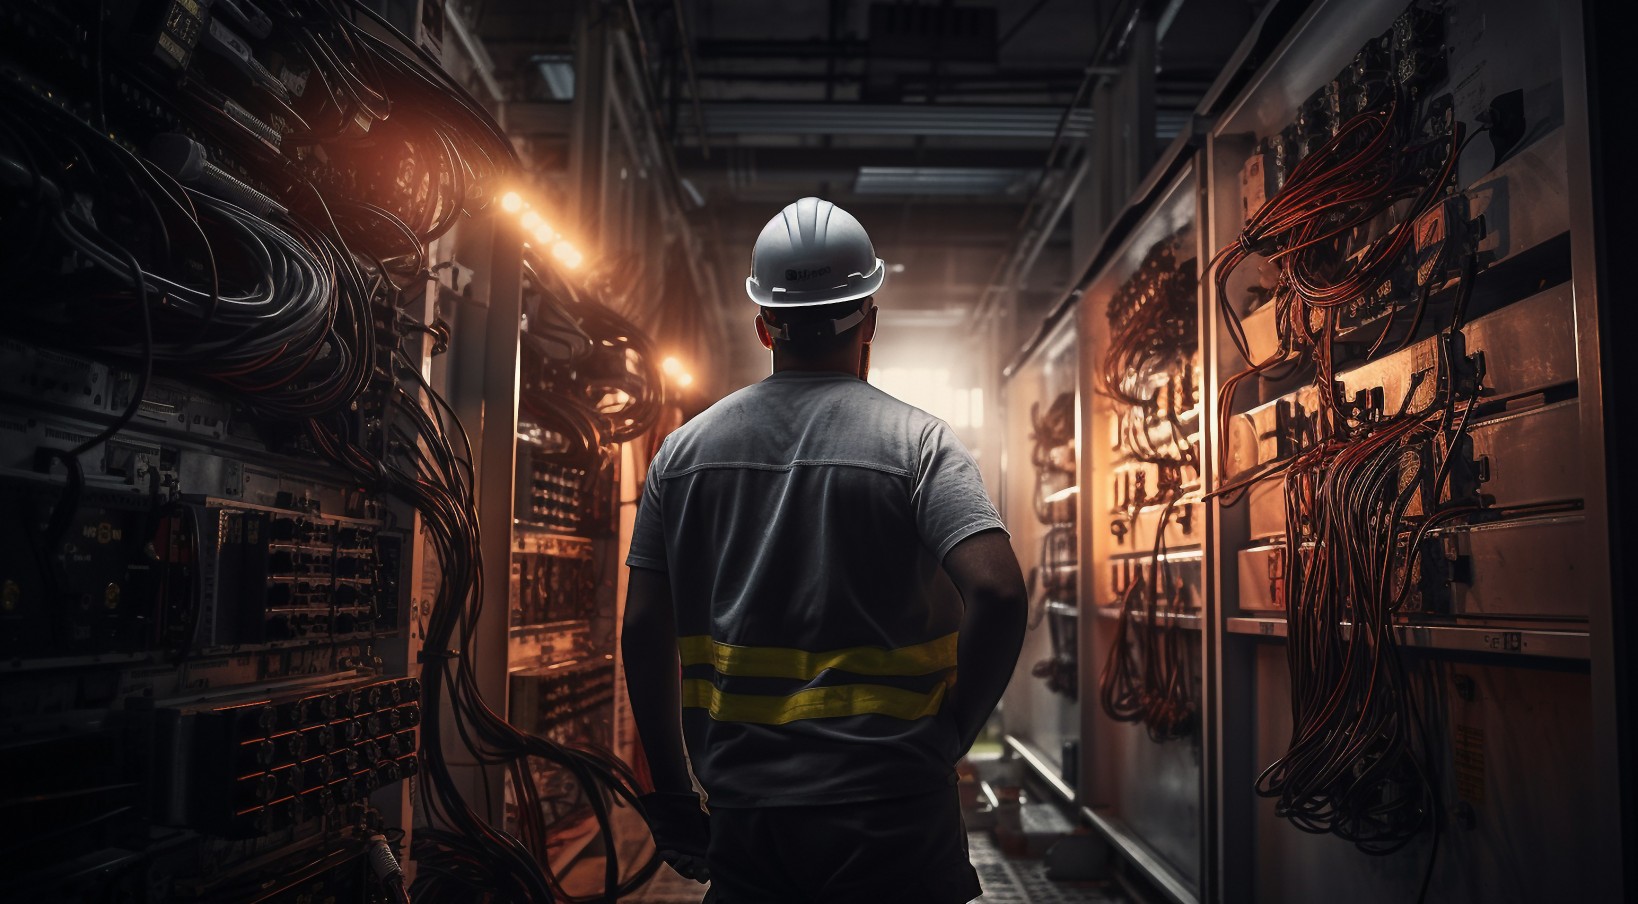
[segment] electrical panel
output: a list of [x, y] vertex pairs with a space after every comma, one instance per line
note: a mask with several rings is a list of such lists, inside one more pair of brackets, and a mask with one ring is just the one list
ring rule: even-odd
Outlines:
[[1202, 661], [1206, 605], [1204, 562], [1202, 384], [1199, 309], [1198, 168], [1185, 164], [1174, 177], [1157, 185], [1149, 216], [1107, 255], [1104, 265], [1084, 283], [1078, 314], [1081, 341], [1091, 367], [1083, 382], [1083, 422], [1086, 426], [1082, 511], [1092, 527], [1084, 545], [1092, 571], [1085, 598], [1096, 614], [1081, 635], [1091, 652], [1085, 673], [1090, 697], [1082, 712], [1083, 736], [1093, 739], [1082, 752], [1083, 802], [1102, 822], [1143, 839], [1159, 860], [1189, 883], [1201, 877], [1199, 813], [1202, 790], [1199, 754], [1205, 702]]
[[[1586, 155], [1589, 139], [1581, 6], [1496, 0], [1392, 0], [1364, 3], [1273, 4], [1243, 48], [1245, 68], [1225, 73], [1196, 111], [1197, 132], [1179, 135], [1091, 253], [1061, 304], [1077, 316], [1081, 370], [1077, 465], [1084, 574], [1079, 587], [1081, 674], [1079, 812], [1173, 900], [1507, 901], [1599, 896], [1612, 880], [1613, 807], [1584, 772], [1595, 759], [1609, 766], [1609, 647], [1610, 520], [1604, 506], [1604, 380]], [[1029, 412], [1012, 388], [1050, 356], [1047, 342], [1035, 342], [1007, 377], [1009, 418]], [[1009, 492], [1033, 464], [1014, 452], [1006, 463]]]
[[1107, 454], [1101, 456], [1107, 489], [1099, 485], [1092, 505], [1107, 529], [1094, 535], [1095, 560], [1105, 563], [1108, 580], [1099, 605], [1116, 608], [1117, 631], [1100, 674], [1100, 702], [1109, 718], [1142, 723], [1155, 738], [1176, 738], [1192, 730], [1199, 704], [1192, 663], [1178, 632], [1189, 615], [1198, 624], [1200, 579], [1198, 551], [1200, 522], [1190, 493], [1200, 487], [1196, 251], [1193, 224], [1149, 246], [1134, 271], [1101, 304], [1108, 329], [1094, 409], [1108, 425]]
[[1061, 324], [1046, 337], [1041, 352], [1012, 372], [1006, 384], [1004, 434], [1007, 466], [1001, 497], [1003, 517], [1025, 576], [1031, 601], [1027, 629], [1015, 671], [1004, 697], [1006, 743], [1044, 765], [1060, 795], [1070, 796], [1079, 784], [1080, 705], [1089, 693], [1083, 678], [1084, 647], [1080, 624], [1087, 610], [1080, 605], [1081, 589], [1088, 577], [1082, 566], [1081, 540], [1085, 524], [1080, 515], [1081, 474], [1080, 351], [1073, 327]]
[[[1579, 61], [1579, 8], [1492, 0], [1315, 5], [1216, 118], [1207, 143], [1208, 232], [1203, 341], [1211, 343], [1206, 510], [1213, 542], [1209, 591], [1218, 599], [1220, 733], [1223, 886], [1246, 898], [1331, 895], [1344, 876], [1342, 899], [1514, 900], [1590, 893], [1600, 879], [1592, 863], [1566, 874], [1511, 867], [1473, 882], [1474, 859], [1504, 862], [1527, 835], [1534, 856], [1574, 864], [1592, 844], [1580, 830], [1575, 786], [1554, 802], [1516, 793], [1535, 776], [1578, 769], [1576, 747], [1537, 741], [1529, 719], [1472, 730], [1474, 710], [1518, 713], [1515, 688], [1520, 669], [1555, 674], [1541, 683], [1562, 696], [1553, 730], [1586, 737], [1588, 616], [1601, 605], [1599, 522], [1587, 516], [1587, 499], [1604, 494], [1603, 482], [1578, 456], [1602, 427], [1582, 402], [1593, 323], [1573, 284], [1572, 233], [1586, 227], [1572, 204], [1574, 130], [1566, 88]], [[1322, 863], [1326, 889], [1288, 864]], [[1489, 758], [1486, 774], [1472, 774], [1473, 758]]]
[[8, 900], [383, 901], [405, 880], [369, 867], [394, 846], [407, 860], [422, 767], [423, 685], [418, 676], [422, 629], [465, 601], [470, 582], [460, 567], [436, 568], [459, 527], [422, 520], [469, 512], [445, 402], [429, 381], [427, 288], [434, 243], [492, 200], [486, 185], [516, 164], [508, 142], [439, 67], [360, 4], [144, 1], [51, 3], [26, 0], [0, 8], [0, 254], [11, 280], [0, 365], [0, 759], [19, 780], [2, 791]]
[[507, 637], [507, 719], [513, 725], [552, 746], [584, 758], [530, 757], [505, 775], [504, 822], [551, 872], [564, 871], [597, 835], [607, 812], [608, 787], [587, 784], [587, 761], [593, 764], [609, 786], [635, 780], [612, 752], [632, 749], [628, 713], [616, 702], [616, 665], [619, 612], [616, 590], [622, 497], [636, 494], [621, 446], [645, 434], [658, 422], [664, 386], [659, 360], [641, 329], [539, 261], [525, 266], [512, 501]]
[[518, 538], [513, 555], [514, 591], [511, 624], [513, 628], [536, 628], [565, 621], [589, 621], [599, 613], [597, 563], [592, 542], [581, 537], [533, 534], [523, 534]]
[[[616, 636], [613, 573], [620, 564], [614, 557], [613, 501], [619, 485], [618, 457], [603, 448], [573, 450], [567, 437], [525, 420], [518, 437], [516, 524], [512, 541], [511, 611], [509, 633], [508, 719], [513, 724], [568, 748], [603, 751], [615, 749], [615, 656]], [[526, 771], [507, 775], [507, 820], [522, 831], [533, 825], [557, 841], [544, 853], [555, 863], [566, 863], [595, 833], [595, 814], [588, 796], [599, 792], [561, 763], [531, 760]]]
[[[510, 676], [510, 703], [514, 723], [565, 745], [612, 749], [615, 681], [613, 656], [606, 655], [579, 660], [559, 660], [553, 663], [514, 671]], [[530, 773], [536, 805], [547, 825], [567, 826], [591, 816], [588, 792], [569, 771], [543, 764], [532, 765]]]
[[345, 681], [272, 693], [244, 693], [198, 703], [169, 704], [145, 700], [128, 706], [124, 719], [150, 752], [144, 767], [155, 822], [204, 827], [227, 838], [253, 838], [323, 819], [344, 823], [348, 808], [362, 803], [375, 791], [417, 773], [417, 728], [421, 721], [419, 680], [409, 678], [364, 684]]

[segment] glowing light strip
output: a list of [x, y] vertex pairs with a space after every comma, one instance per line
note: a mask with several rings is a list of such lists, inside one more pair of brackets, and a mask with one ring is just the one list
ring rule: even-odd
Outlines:
[[516, 215], [520, 225], [536, 247], [543, 251], [549, 250], [552, 257], [567, 269], [576, 269], [584, 262], [584, 256], [574, 245], [552, 228], [547, 220], [517, 191], [509, 191], [500, 196], [499, 207], [506, 213]]

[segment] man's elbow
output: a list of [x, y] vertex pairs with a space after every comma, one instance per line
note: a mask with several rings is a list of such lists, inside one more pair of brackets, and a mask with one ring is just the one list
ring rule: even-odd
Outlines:
[[1003, 577], [995, 580], [975, 582], [966, 601], [968, 606], [983, 610], [988, 617], [1007, 622], [1017, 621], [1021, 624], [1027, 617], [1029, 603], [1027, 590], [1022, 580], [1010, 580]]
[[999, 530], [988, 530], [973, 535], [955, 545], [945, 557], [944, 567], [960, 592], [967, 607], [1003, 618], [1015, 616], [1021, 619], [1027, 614], [1028, 598], [1020, 567], [1005, 533]]

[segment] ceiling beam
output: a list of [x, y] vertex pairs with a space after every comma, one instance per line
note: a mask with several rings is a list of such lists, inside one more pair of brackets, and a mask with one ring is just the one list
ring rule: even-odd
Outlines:
[[697, 54], [700, 59], [723, 58], [752, 59], [793, 59], [800, 58], [825, 60], [833, 57], [837, 59], [864, 58], [867, 53], [867, 42], [860, 40], [845, 40], [830, 42], [816, 37], [811, 40], [743, 40], [703, 39], [698, 41]]
[[[856, 172], [860, 167], [872, 166], [885, 167], [961, 168], [974, 167], [1021, 168], [1039, 167], [1044, 160], [1040, 149], [1020, 148], [1001, 149], [929, 146], [924, 148], [900, 147], [763, 147], [742, 149], [737, 152], [736, 165], [753, 168], [760, 172], [784, 170]], [[677, 148], [676, 158], [680, 169], [724, 168], [719, 157], [707, 162], [696, 147]]]
[[[879, 200], [858, 198], [843, 206], [863, 224], [879, 244], [889, 241], [905, 246], [986, 245], [996, 248], [996, 254], [1015, 235], [1018, 216], [1017, 205], [965, 205], [905, 203], [901, 200]], [[710, 205], [718, 224], [717, 239], [727, 247], [734, 247], [736, 242], [748, 249], [763, 226], [783, 205], [776, 201], [713, 200]]]
[[[1050, 138], [1055, 134], [1064, 108], [1056, 105], [879, 104], [807, 102], [714, 102], [703, 105], [708, 133], [717, 134], [969, 136], [1015, 138]], [[1072, 138], [1088, 135], [1092, 124], [1092, 111], [1081, 109], [1071, 115], [1065, 135]]]

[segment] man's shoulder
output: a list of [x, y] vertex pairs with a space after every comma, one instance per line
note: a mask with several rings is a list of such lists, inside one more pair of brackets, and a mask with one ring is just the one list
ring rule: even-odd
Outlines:
[[[669, 441], [676, 444], [684, 443], [703, 434], [708, 434], [725, 428], [725, 422], [736, 421], [746, 412], [759, 406], [765, 402], [760, 383], [753, 383], [730, 393], [699, 412], [671, 433]], [[735, 429], [734, 425], [727, 429]]]

